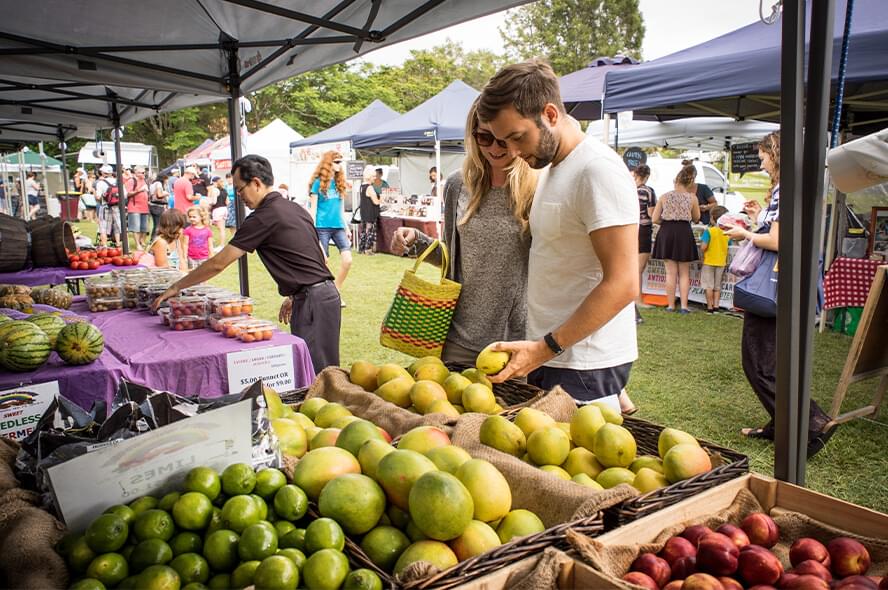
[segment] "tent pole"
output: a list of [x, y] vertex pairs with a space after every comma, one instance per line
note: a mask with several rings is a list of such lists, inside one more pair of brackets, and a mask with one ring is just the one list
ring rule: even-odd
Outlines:
[[804, 108], [803, 81], [805, 30], [805, 0], [784, 1], [782, 19], [781, 84], [780, 212], [779, 253], [778, 314], [776, 320], [776, 335], [777, 339], [774, 460], [774, 478], [794, 483], [800, 483], [798, 468], [800, 456], [798, 414], [800, 349], [793, 337], [800, 333], [801, 279], [801, 192], [802, 116]]
[[[241, 93], [239, 71], [238, 48], [234, 46], [228, 49], [228, 60], [230, 97], [228, 101], [228, 117], [232, 166], [242, 155], [240, 115], [240, 103]], [[238, 266], [240, 290], [242, 296], [249, 296], [249, 281], [247, 256], [241, 256], [238, 260]], [[241, 228], [245, 218], [245, 210], [243, 202], [235, 190], [236, 228]]]
[[[799, 252], [801, 256], [800, 332], [798, 342], [800, 351], [798, 416], [799, 420], [798, 442], [802, 451], [807, 449], [811, 395], [811, 362], [813, 355], [814, 320], [820, 274], [821, 230], [822, 206], [816, 200], [824, 197], [824, 174], [829, 114], [832, 61], [832, 35], [834, 23], [835, 0], [817, 0], [811, 6], [811, 28], [807, 79], [808, 83], [805, 116], [804, 150], [802, 160], [802, 195], [810, 196], [801, 200], [802, 220]], [[799, 452], [797, 471], [800, 485], [804, 485], [807, 456]]]
[[27, 198], [27, 190], [24, 170], [25, 166], [23, 154], [23, 147], [18, 151], [19, 169], [19, 180], [21, 188], [21, 207], [24, 220], [29, 222], [30, 218], [30, 205]]
[[9, 177], [7, 173], [7, 163], [6, 161], [7, 153], [0, 153], [0, 170], [2, 175], [1, 179], [4, 187], [4, 200], [7, 214], [12, 215], [11, 194], [10, 196], [11, 187], [9, 183]]
[[619, 111], [615, 116], [615, 143], [614, 148], [617, 152], [619, 149]]
[[66, 146], [64, 134], [60, 125], [58, 131], [59, 145], [61, 152], [63, 189], [65, 194], [67, 194], [69, 190], [67, 173], [66, 154]]
[[46, 167], [46, 157], [44, 149], [44, 145], [42, 141], [39, 144], [39, 149], [43, 179], [44, 198], [46, 202], [47, 206], [47, 216], [49, 209], [49, 203], [48, 199], [50, 198], [49, 185], [48, 177]]
[[441, 180], [442, 176], [441, 163], [441, 145], [436, 132], [435, 149], [435, 165], [437, 173], [436, 174], [436, 195], [443, 198], [443, 194], [441, 188], [442, 183]]
[[609, 145], [609, 131], [610, 115], [605, 112], [602, 118], [603, 124], [602, 139], [605, 145]]
[[114, 145], [116, 165], [116, 176], [119, 198], [118, 205], [117, 205], [120, 218], [120, 239], [124, 255], [129, 255], [129, 247], [127, 231], [128, 224], [127, 223], [125, 189], [123, 179], [123, 168], [120, 129], [120, 120], [119, 113], [116, 102], [111, 102], [112, 125], [113, 124], [112, 134], [114, 141]]

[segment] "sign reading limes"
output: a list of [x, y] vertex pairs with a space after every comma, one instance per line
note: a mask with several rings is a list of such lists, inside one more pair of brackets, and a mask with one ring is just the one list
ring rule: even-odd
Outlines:
[[70, 530], [82, 530], [108, 506], [128, 503], [140, 496], [149, 495], [160, 497], [167, 491], [181, 487], [185, 475], [194, 467], [207, 466], [221, 472], [230, 464], [251, 462], [252, 399], [240, 402], [185, 419], [89, 453], [49, 468], [48, 472], [56, 503]]

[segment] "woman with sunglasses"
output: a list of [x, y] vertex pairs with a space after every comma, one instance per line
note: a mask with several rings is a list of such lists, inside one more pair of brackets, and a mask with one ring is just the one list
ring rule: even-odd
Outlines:
[[[503, 142], [496, 140], [486, 125], [478, 122], [476, 101], [468, 115], [465, 140], [466, 155], [461, 172], [451, 173], [444, 186], [444, 240], [451, 254], [451, 263], [447, 276], [463, 285], [442, 354], [443, 361], [473, 366], [478, 353], [491, 342], [524, 338], [526, 315], [526, 288], [530, 240], [528, 217], [536, 185], [536, 174], [523, 159], [508, 150]], [[432, 238], [413, 228], [402, 227], [395, 230], [392, 248], [397, 255], [409, 251], [417, 255], [432, 243]], [[434, 264], [440, 264], [440, 250], [429, 256]]]
[[340, 292], [348, 274], [352, 263], [351, 246], [346, 228], [342, 195], [346, 195], [348, 187], [341, 155], [338, 151], [331, 150], [324, 153], [312, 176], [309, 211], [314, 219], [324, 257], [329, 257], [329, 242], [332, 238], [341, 255], [340, 268], [335, 280], [335, 285]]

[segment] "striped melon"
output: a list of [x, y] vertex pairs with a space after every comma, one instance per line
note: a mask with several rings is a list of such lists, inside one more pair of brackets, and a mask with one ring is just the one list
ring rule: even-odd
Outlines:
[[96, 326], [87, 322], [77, 322], [68, 324], [61, 329], [57, 337], [55, 349], [65, 363], [73, 365], [80, 365], [92, 363], [102, 354], [104, 347], [104, 341], [102, 333]]
[[43, 330], [49, 338], [51, 347], [55, 347], [57, 336], [61, 329], [65, 327], [66, 323], [60, 316], [54, 313], [39, 313], [28, 317], [26, 321], [32, 322]]
[[0, 364], [7, 370], [17, 372], [32, 371], [43, 365], [49, 357], [51, 350], [49, 338], [45, 332], [33, 323], [25, 321], [14, 321], [3, 324], [0, 334]]
[[2, 324], [7, 322], [14, 321], [10, 317], [3, 314], [0, 314], [0, 324]]

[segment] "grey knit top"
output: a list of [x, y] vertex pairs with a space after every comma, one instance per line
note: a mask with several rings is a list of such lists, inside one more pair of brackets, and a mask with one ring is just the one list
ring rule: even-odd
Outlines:
[[[448, 277], [463, 284], [447, 340], [467, 349], [478, 352], [493, 341], [523, 339], [525, 335], [526, 313], [526, 292], [530, 235], [522, 231], [510, 208], [508, 187], [492, 187], [482, 199], [479, 207], [467, 223], [459, 225], [457, 221], [465, 215], [470, 198], [459, 171], [448, 176], [444, 193], [444, 229], [443, 238], [451, 255], [451, 262]], [[421, 252], [432, 242], [432, 238], [417, 231], [416, 252]], [[440, 266], [440, 257], [437, 252], [426, 259]]]

